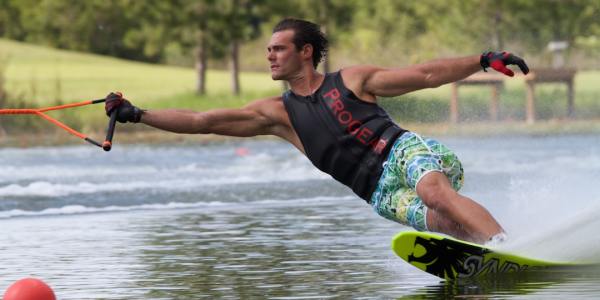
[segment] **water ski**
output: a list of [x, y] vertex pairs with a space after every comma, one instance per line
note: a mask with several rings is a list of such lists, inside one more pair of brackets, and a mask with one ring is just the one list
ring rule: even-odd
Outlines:
[[405, 231], [398, 234], [393, 238], [392, 248], [395, 253], [410, 264], [426, 272], [444, 279], [477, 278], [492, 275], [500, 275], [506, 273], [519, 273], [552, 269], [564, 269], [581, 267], [590, 265], [552, 262], [529, 258], [491, 249], [491, 248], [473, 243], [467, 242], [444, 236], [426, 232]]

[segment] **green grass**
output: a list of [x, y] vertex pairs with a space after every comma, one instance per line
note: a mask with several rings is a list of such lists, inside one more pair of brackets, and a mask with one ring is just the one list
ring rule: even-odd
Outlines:
[[[66, 102], [102, 98], [111, 91], [122, 91], [125, 96], [143, 105], [175, 95], [187, 93], [193, 94], [196, 77], [194, 69], [135, 62], [103, 56], [61, 50], [0, 39], [0, 58], [7, 63], [6, 76], [6, 89], [12, 94], [42, 105], [50, 103], [59, 98]], [[245, 72], [240, 77], [243, 92], [262, 93], [280, 89], [280, 84], [271, 80], [269, 73]], [[230, 88], [230, 72], [223, 70], [210, 70], [207, 75], [207, 87], [208, 95], [227, 95]]]
[[[39, 107], [54, 104], [59, 100], [65, 103], [102, 98], [112, 91], [120, 91], [136, 105], [147, 108], [158, 108], [171, 107], [197, 109], [207, 109], [215, 107], [238, 107], [253, 99], [281, 93], [281, 84], [272, 80], [269, 73], [251, 72], [243, 72], [240, 77], [243, 96], [233, 96], [230, 92], [231, 81], [229, 72], [225, 70], [209, 70], [207, 74], [207, 94], [203, 96], [196, 96], [194, 90], [196, 79], [195, 71], [191, 68], [186, 68], [135, 62], [109, 57], [63, 50], [0, 39], [0, 61], [6, 65], [5, 76], [6, 80], [5, 87], [11, 98], [26, 102], [30, 105]], [[68, 123], [78, 129], [95, 130], [104, 125], [105, 121], [102, 108], [98, 106], [90, 106], [51, 114], [62, 116], [73, 113], [77, 118]], [[0, 121], [9, 127], [13, 122], [18, 127], [44, 128], [45, 123], [40, 120], [22, 122], [7, 118], [34, 118], [30, 116], [4, 116]]]
[[[242, 95], [234, 97], [230, 92], [230, 72], [223, 70], [210, 70], [207, 75], [207, 95], [197, 96], [194, 92], [196, 76], [194, 69], [128, 61], [109, 57], [56, 49], [0, 39], [0, 63], [6, 64], [5, 76], [6, 80], [5, 87], [12, 99], [28, 102], [27, 106], [40, 106], [51, 105], [59, 100], [64, 103], [101, 98], [111, 91], [120, 91], [135, 104], [144, 108], [184, 108], [202, 110], [220, 107], [239, 107], [254, 99], [281, 94], [281, 83], [273, 81], [267, 72], [245, 72], [241, 73]], [[449, 99], [451, 93], [450, 84], [439, 88], [423, 90], [394, 99], [385, 99], [381, 102], [401, 124], [405, 122], [444, 122], [448, 120]], [[600, 71], [581, 71], [576, 76], [576, 117], [595, 120], [600, 117]], [[566, 110], [566, 87], [558, 84], [542, 84], [537, 89], [537, 111], [539, 119], [554, 120], [564, 119]], [[522, 121], [525, 113], [525, 84], [522, 78], [508, 79], [500, 97], [500, 119]], [[490, 89], [485, 87], [463, 87], [460, 91], [460, 110], [464, 121], [486, 121], [488, 112]], [[103, 110], [99, 105], [51, 113], [53, 115], [78, 129], [86, 131], [103, 131], [106, 121]], [[30, 130], [46, 130], [53, 127], [38, 118], [30, 116], [0, 116], [3, 127]]]

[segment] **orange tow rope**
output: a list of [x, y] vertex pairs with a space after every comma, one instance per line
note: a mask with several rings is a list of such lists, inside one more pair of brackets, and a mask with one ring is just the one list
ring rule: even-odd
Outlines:
[[109, 151], [112, 147], [112, 139], [116, 122], [116, 110], [112, 112], [107, 131], [105, 142], [100, 143], [81, 133], [75, 130], [61, 122], [43, 113], [48, 111], [64, 109], [94, 104], [106, 102], [106, 99], [99, 99], [97, 100], [92, 100], [56, 106], [34, 109], [0, 109], [0, 115], [23, 115], [30, 114], [37, 115], [47, 120], [57, 126], [63, 129], [71, 134], [99, 147], [102, 147], [105, 151]]

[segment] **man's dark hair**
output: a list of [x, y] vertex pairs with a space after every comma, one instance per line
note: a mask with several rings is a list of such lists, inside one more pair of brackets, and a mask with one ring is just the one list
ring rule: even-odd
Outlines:
[[273, 33], [290, 29], [294, 31], [293, 43], [295, 44], [297, 50], [301, 50], [304, 45], [309, 44], [313, 46], [313, 65], [316, 69], [318, 65], [328, 53], [328, 41], [324, 33], [320, 29], [319, 25], [303, 20], [291, 18], [286, 18], [279, 22], [273, 29]]

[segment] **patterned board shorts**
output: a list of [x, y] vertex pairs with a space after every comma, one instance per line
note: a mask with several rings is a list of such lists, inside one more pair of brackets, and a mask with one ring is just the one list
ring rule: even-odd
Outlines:
[[406, 132], [396, 140], [384, 165], [383, 173], [373, 194], [370, 202], [376, 212], [387, 219], [411, 226], [420, 231], [428, 231], [426, 216], [427, 208], [416, 193], [416, 187], [420, 179], [429, 172], [438, 171], [445, 174], [456, 191], [462, 187], [463, 181], [463, 169], [461, 163], [455, 154], [444, 145], [433, 139], [423, 138], [417, 134], [410, 132]]

